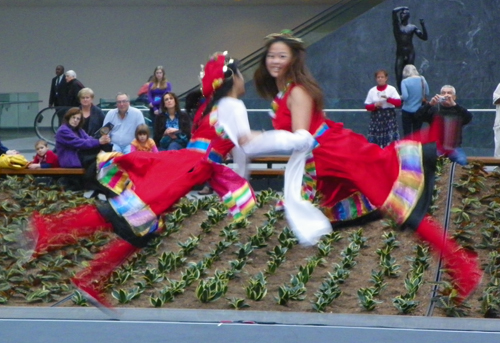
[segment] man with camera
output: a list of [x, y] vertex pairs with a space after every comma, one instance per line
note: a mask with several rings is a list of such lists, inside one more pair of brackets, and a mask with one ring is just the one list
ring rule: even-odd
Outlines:
[[467, 157], [460, 147], [462, 142], [462, 127], [468, 124], [472, 119], [473, 115], [465, 108], [456, 103], [456, 91], [454, 87], [450, 85], [446, 85], [441, 88], [440, 94], [435, 95], [419, 114], [421, 115], [421, 120], [432, 124], [429, 133], [437, 143], [437, 147], [439, 155], [446, 155], [453, 161], [463, 165], [467, 164]]

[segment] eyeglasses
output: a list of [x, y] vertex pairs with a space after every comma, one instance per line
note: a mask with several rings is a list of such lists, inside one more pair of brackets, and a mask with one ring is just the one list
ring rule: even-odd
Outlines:
[[129, 102], [129, 100], [117, 100], [116, 103], [119, 104], [124, 104]]

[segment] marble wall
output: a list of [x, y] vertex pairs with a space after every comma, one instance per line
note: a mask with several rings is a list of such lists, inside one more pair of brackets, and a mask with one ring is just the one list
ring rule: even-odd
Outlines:
[[[481, 109], [494, 109], [491, 100], [493, 91], [500, 80], [499, 58], [500, 54], [500, 45], [496, 44], [496, 33], [500, 32], [500, 0], [434, 0], [430, 1], [414, 0], [388, 0], [375, 7], [308, 48], [308, 65], [323, 88], [328, 108], [362, 108], [368, 90], [375, 85], [373, 74], [375, 70], [382, 68], [388, 70], [390, 75], [389, 83], [395, 86], [394, 68], [396, 45], [392, 30], [392, 9], [398, 6], [409, 6], [411, 15], [410, 22], [420, 27], [419, 18], [424, 18], [429, 37], [427, 41], [423, 41], [414, 36], [413, 41], [416, 53], [415, 65], [428, 81], [432, 95], [438, 92], [443, 84], [452, 84], [457, 88], [458, 102], [470, 108]], [[495, 112], [475, 112], [474, 120], [465, 131], [463, 145], [471, 155], [493, 155], [493, 135], [492, 128]], [[336, 120], [344, 122], [347, 127], [364, 134], [367, 132], [368, 113], [346, 114], [331, 115]], [[263, 102], [255, 100], [256, 96], [253, 87], [249, 85], [246, 99], [250, 106], [261, 106]]]

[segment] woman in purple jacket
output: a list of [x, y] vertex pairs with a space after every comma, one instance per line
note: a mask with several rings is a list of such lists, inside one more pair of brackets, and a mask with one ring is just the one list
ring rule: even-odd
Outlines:
[[108, 135], [104, 135], [98, 139], [91, 137], [82, 129], [83, 121], [83, 116], [80, 108], [75, 107], [68, 110], [64, 116], [63, 123], [58, 130], [55, 137], [56, 143], [56, 149], [60, 166], [64, 168], [82, 168], [82, 163], [79, 156], [90, 150], [98, 150], [103, 145], [110, 143], [110, 139]]

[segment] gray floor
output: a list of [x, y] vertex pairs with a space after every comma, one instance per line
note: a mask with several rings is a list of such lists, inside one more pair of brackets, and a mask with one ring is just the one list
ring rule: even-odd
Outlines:
[[0, 311], [0, 328], [2, 342], [72, 342], [76, 343], [93, 342], [181, 342], [185, 343], [198, 342], [287, 342], [324, 341], [341, 343], [346, 342], [393, 342], [418, 343], [449, 342], [458, 343], [473, 342], [496, 343], [500, 341], [500, 321], [488, 319], [471, 319], [435, 318], [402, 316], [350, 315], [301, 313], [236, 311], [182, 310], [172, 309], [123, 309], [119, 314], [119, 318], [112, 320], [95, 308], [16, 308], [2, 307]]

